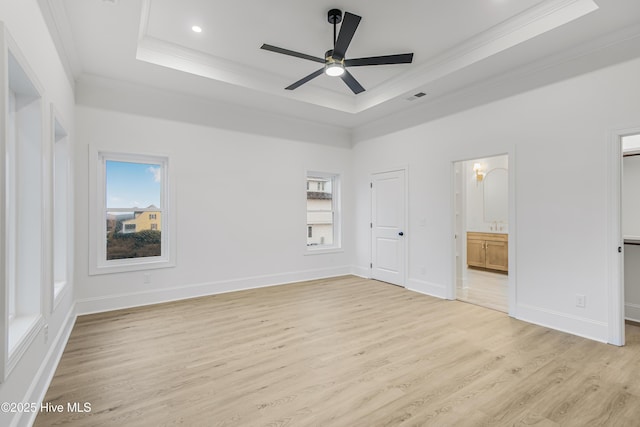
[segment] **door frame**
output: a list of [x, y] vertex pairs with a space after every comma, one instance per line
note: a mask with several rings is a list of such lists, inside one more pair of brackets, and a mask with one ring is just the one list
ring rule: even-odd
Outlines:
[[[404, 165], [402, 166], [394, 167], [376, 170], [369, 173], [369, 184], [370, 182], [369, 199], [370, 205], [369, 214], [370, 224], [372, 224], [373, 218], [373, 189], [372, 185], [374, 175], [385, 173], [403, 171], [405, 176], [404, 183], [404, 207], [404, 229], [405, 237], [402, 242], [404, 254], [402, 284], [397, 285], [406, 288], [407, 286], [407, 281], [409, 262], [408, 264], [409, 252], [408, 237], [405, 236], [411, 236], [409, 228], [408, 214], [409, 180], [409, 165]], [[369, 239], [369, 254], [370, 266], [373, 264], [373, 230], [370, 226]], [[369, 269], [369, 278], [373, 278], [373, 271], [371, 266]]]
[[455, 167], [456, 163], [482, 158], [496, 157], [506, 155], [508, 164], [508, 258], [508, 315], [517, 319], [517, 254], [516, 250], [517, 240], [516, 187], [516, 149], [514, 144], [507, 152], [488, 154], [480, 154], [469, 157], [452, 160], [450, 164], [450, 207], [451, 229], [451, 259], [453, 260], [451, 271], [451, 280], [446, 290], [446, 298], [452, 300], [456, 300], [456, 286], [457, 282], [456, 259], [456, 237], [455, 204], [456, 176]]
[[[618, 128], [610, 131], [607, 143], [608, 167], [607, 180], [608, 198], [607, 221], [608, 227], [607, 246], [609, 279], [608, 284], [608, 342], [613, 345], [621, 346], [625, 345], [625, 307], [624, 284], [624, 237], [622, 233], [622, 166], [623, 162], [622, 137], [630, 135], [640, 134], [640, 127]], [[623, 248], [622, 252], [618, 252], [618, 248]]]

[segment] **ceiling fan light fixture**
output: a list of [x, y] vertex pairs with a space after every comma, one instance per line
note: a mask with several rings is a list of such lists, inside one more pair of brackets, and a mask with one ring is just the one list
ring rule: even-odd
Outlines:
[[[353, 67], [374, 65], [401, 64], [412, 63], [413, 53], [398, 54], [370, 57], [345, 59], [346, 52], [362, 17], [345, 11], [343, 16], [341, 10], [333, 9], [328, 12], [328, 22], [333, 25], [333, 48], [325, 52], [324, 58], [314, 56], [267, 44], [262, 44], [261, 49], [312, 61], [322, 63], [323, 67], [284, 88], [287, 90], [293, 90], [323, 74], [333, 77], [339, 77], [356, 96], [365, 90], [352, 74], [347, 71], [345, 67]], [[341, 23], [339, 33], [337, 29], [337, 23]]]
[[328, 76], [335, 77], [341, 76], [345, 72], [344, 65], [340, 63], [336, 62], [334, 62], [326, 65], [325, 70], [325, 72]]

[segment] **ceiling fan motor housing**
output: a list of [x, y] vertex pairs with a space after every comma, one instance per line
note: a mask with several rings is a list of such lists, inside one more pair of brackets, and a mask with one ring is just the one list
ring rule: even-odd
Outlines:
[[326, 51], [325, 56], [325, 60], [327, 64], [332, 63], [340, 63], [344, 64], [344, 59], [337, 61], [333, 58], [333, 49], [329, 49], [331, 50]]
[[328, 22], [331, 24], [339, 24], [342, 20], [342, 12], [338, 9], [330, 9], [328, 13]]

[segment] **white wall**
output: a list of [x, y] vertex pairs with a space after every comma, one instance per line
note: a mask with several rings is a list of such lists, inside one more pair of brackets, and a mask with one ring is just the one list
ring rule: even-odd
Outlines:
[[[351, 149], [258, 135], [79, 105], [76, 110], [77, 225], [76, 268], [78, 312], [89, 312], [267, 285], [350, 273], [353, 252], [351, 228], [348, 219], [352, 217]], [[177, 267], [152, 270], [149, 283], [145, 285], [142, 272], [88, 276], [88, 148], [90, 143], [98, 149], [126, 152], [169, 155], [170, 173], [176, 178], [177, 230]], [[338, 253], [306, 255], [306, 174], [308, 170], [341, 174], [343, 216], [347, 222], [343, 228], [344, 250]]]
[[[52, 214], [51, 187], [47, 186], [45, 190], [45, 214], [43, 218], [47, 232], [43, 238], [44, 275], [42, 280], [43, 306], [43, 315], [48, 328], [48, 334], [44, 329], [40, 330], [32, 344], [26, 351], [5, 382], [0, 385], [0, 402], [38, 402], [42, 398], [56, 365], [73, 322], [73, 283], [68, 283], [69, 288], [55, 308], [51, 308], [52, 288], [53, 284], [51, 232]], [[43, 122], [45, 151], [43, 161], [45, 177], [51, 177], [52, 145], [50, 107], [52, 103], [58, 111], [61, 119], [71, 133], [74, 125], [74, 94], [35, 0], [9, 0], [0, 2], [0, 18], [44, 90], [43, 97]], [[31, 414], [17, 414], [0, 412], [0, 426], [28, 425]]]
[[[509, 161], [509, 168], [515, 175], [516, 223], [510, 223], [509, 231], [515, 242], [514, 271], [517, 287], [516, 317], [603, 341], [608, 339], [607, 203], [607, 146], [611, 130], [640, 125], [640, 60], [635, 60], [596, 71], [395, 133], [359, 142], [354, 147], [356, 208], [356, 264], [364, 269], [369, 263], [369, 231], [367, 226], [370, 216], [369, 173], [401, 165], [409, 165], [409, 269], [407, 286], [411, 289], [444, 297], [451, 286], [453, 269], [452, 161], [509, 153], [515, 161]], [[586, 308], [575, 307], [576, 294], [586, 294]]]

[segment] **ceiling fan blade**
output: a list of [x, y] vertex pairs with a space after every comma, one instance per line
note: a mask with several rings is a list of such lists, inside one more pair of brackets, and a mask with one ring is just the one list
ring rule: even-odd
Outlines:
[[333, 51], [332, 58], [337, 61], [341, 61], [345, 57], [346, 51], [350, 44], [352, 39], [361, 19], [360, 16], [345, 12], [338, 36]]
[[274, 46], [267, 44], [262, 44], [261, 49], [270, 51], [295, 57], [305, 59], [324, 64], [325, 63], [325, 59], [290, 50]]
[[285, 88], [287, 90], [293, 90], [297, 88], [303, 84], [319, 76], [324, 73], [324, 68], [322, 68], [318, 70], [301, 79], [296, 82]]
[[371, 57], [351, 59], [346, 59], [344, 63], [345, 66], [359, 66], [380, 65], [399, 64], [412, 63], [413, 53], [406, 53], [404, 54], [400, 54], [390, 55]]
[[364, 91], [366, 91], [365, 90], [355, 78], [346, 70], [345, 71], [341, 76], [340, 76], [347, 86], [352, 90], [354, 94], [358, 94]]

